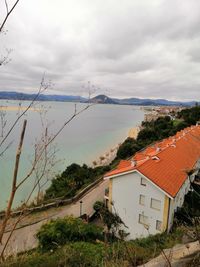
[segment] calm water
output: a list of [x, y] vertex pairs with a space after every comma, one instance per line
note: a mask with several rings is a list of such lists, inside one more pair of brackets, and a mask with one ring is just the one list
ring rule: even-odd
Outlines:
[[[53, 169], [54, 173], [58, 173], [65, 169], [70, 163], [75, 162], [80, 164], [85, 163], [89, 164], [107, 151], [126, 138], [130, 128], [140, 124], [144, 116], [144, 112], [139, 107], [110, 105], [94, 105], [74, 119], [62, 132], [55, 141], [56, 150], [57, 150], [56, 156], [57, 164]], [[41, 138], [41, 133], [42, 129], [41, 122], [41, 117], [38, 112], [33, 111], [29, 111], [25, 117], [28, 121], [22, 157], [21, 159], [18, 180], [22, 179], [24, 175], [29, 169], [33, 159], [35, 142]], [[11, 135], [7, 143], [12, 142], [11, 146], [0, 160], [0, 208], [4, 207], [8, 197], [8, 193], [10, 189], [11, 179], [13, 171], [16, 147], [19, 139], [20, 129], [22, 122], [20, 122]], [[37, 105], [43, 110], [48, 110], [45, 117], [43, 113], [43, 121], [48, 121], [49, 128], [48, 132], [53, 134], [70, 116], [74, 110], [74, 103], [50, 102], [45, 102]], [[17, 195], [15, 202], [15, 206], [25, 199], [35, 178], [33, 176], [24, 186]], [[7, 127], [13, 122], [17, 115], [15, 111], [6, 111]], [[12, 106], [16, 106], [19, 102], [11, 101], [0, 101], [0, 105]], [[77, 109], [83, 108], [85, 104], [78, 104]], [[27, 104], [24, 101], [23, 105]]]

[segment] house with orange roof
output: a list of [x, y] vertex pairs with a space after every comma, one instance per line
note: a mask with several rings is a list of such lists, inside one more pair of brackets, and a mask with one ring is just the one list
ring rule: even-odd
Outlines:
[[200, 166], [200, 125], [189, 127], [179, 132], [174, 136], [166, 139], [161, 142], [160, 141], [137, 153], [131, 159], [121, 161], [117, 168], [107, 173], [104, 179], [109, 179], [109, 194], [108, 201], [110, 210], [118, 214], [128, 228], [123, 229], [129, 233], [128, 239], [140, 238], [170, 230], [173, 224], [174, 214], [178, 207], [183, 206], [184, 198], [190, 189], [191, 182], [193, 182]]

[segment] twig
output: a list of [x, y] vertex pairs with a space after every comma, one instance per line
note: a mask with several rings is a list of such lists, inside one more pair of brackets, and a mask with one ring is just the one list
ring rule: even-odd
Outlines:
[[17, 5], [19, 1], [19, 0], [16, 1], [10, 10], [9, 12], [8, 8], [7, 1], [5, 0], [5, 2], [7, 13], [0, 27], [0, 33], [1, 33], [4, 27], [4, 26], [8, 19], [10, 15], [13, 11], [14, 9]]

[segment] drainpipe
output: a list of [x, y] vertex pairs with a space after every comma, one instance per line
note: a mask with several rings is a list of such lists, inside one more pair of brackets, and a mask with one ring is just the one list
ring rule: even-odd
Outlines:
[[169, 197], [169, 206], [168, 210], [167, 223], [167, 232], [171, 231], [170, 230], [169, 228], [168, 230], [169, 224], [169, 220], [171, 205], [170, 207], [171, 203], [171, 199]]

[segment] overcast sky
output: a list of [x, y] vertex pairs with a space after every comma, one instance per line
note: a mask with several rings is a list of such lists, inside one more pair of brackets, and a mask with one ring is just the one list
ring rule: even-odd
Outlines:
[[[46, 77], [52, 81], [54, 85], [48, 93], [84, 95], [86, 90], [82, 87], [89, 81], [98, 88], [97, 93], [104, 93], [110, 96], [119, 97], [164, 98], [178, 100], [200, 100], [200, 0], [195, 0], [21, 0], [6, 25], [7, 35], [0, 34], [0, 55], [5, 53], [5, 49], [12, 49], [11, 62], [5, 66], [0, 66], [0, 90], [13, 91], [33, 92], [37, 90], [43, 73], [46, 72]], [[0, 0], [0, 18], [3, 20], [4, 0]]]

